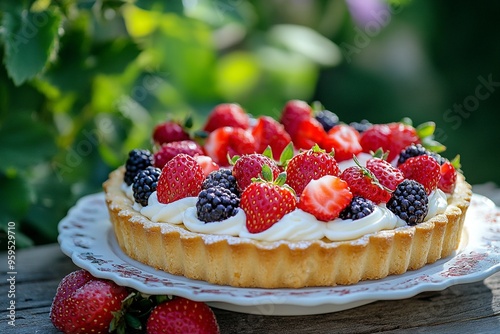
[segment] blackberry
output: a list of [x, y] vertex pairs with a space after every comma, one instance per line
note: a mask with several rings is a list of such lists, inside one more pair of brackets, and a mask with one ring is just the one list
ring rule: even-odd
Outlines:
[[161, 169], [151, 166], [137, 173], [134, 179], [133, 186], [132, 186], [134, 198], [136, 202], [144, 206], [148, 206], [148, 199], [153, 192], [156, 191], [158, 180], [161, 173]]
[[315, 116], [316, 120], [321, 124], [326, 132], [327, 132], [333, 127], [339, 123], [339, 117], [334, 113], [328, 110], [322, 110], [318, 112], [317, 112]]
[[210, 222], [221, 221], [235, 215], [238, 211], [240, 199], [228, 189], [216, 186], [204, 189], [199, 193], [196, 205], [198, 219], [205, 222]]
[[387, 208], [406, 222], [410, 226], [416, 225], [422, 223], [428, 212], [428, 197], [423, 185], [413, 180], [406, 179], [400, 183], [392, 194], [390, 199], [387, 203]]
[[129, 152], [129, 156], [127, 160], [125, 165], [126, 171], [125, 170], [124, 180], [129, 187], [132, 183], [133, 185], [134, 178], [138, 172], [147, 168], [148, 167], [153, 165], [153, 157], [152, 153], [148, 150], [135, 149]]
[[363, 218], [371, 214], [375, 209], [375, 204], [370, 200], [360, 196], [354, 196], [349, 205], [340, 213], [339, 217], [344, 220], [349, 219], [355, 220]]
[[372, 127], [372, 123], [365, 119], [364, 119], [359, 122], [351, 122], [349, 125], [355, 129], [360, 133], [362, 133], [371, 127]]
[[233, 175], [231, 170], [227, 169], [220, 169], [210, 173], [204, 181], [203, 180], [202, 189], [206, 189], [217, 186], [222, 187], [228, 189], [233, 193], [239, 197], [239, 191], [237, 186], [236, 179]]
[[422, 155], [428, 155], [432, 157], [441, 165], [447, 160], [437, 153], [428, 150], [420, 144], [411, 144], [401, 151], [398, 161], [398, 166], [402, 164], [408, 159], [412, 157], [414, 157]]

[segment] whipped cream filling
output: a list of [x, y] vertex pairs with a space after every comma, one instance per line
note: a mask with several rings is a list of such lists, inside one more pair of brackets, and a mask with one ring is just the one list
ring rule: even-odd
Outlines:
[[[205, 223], [197, 218], [196, 205], [197, 197], [189, 197], [167, 204], [159, 203], [156, 192], [152, 193], [148, 200], [148, 205], [144, 207], [134, 201], [132, 187], [122, 183], [122, 190], [134, 203], [133, 208], [154, 222], [161, 223], [183, 224], [189, 230], [193, 232], [220, 235], [229, 235], [269, 242], [281, 240], [298, 241], [318, 240], [326, 238], [332, 241], [343, 241], [356, 239], [368, 234], [374, 233], [383, 230], [390, 230], [399, 227], [406, 226], [406, 223], [392, 212], [383, 204], [376, 206], [374, 212], [368, 216], [357, 220], [343, 220], [339, 218], [329, 222], [323, 222], [316, 219], [313, 215], [298, 209], [287, 214], [267, 230], [257, 233], [250, 233], [246, 227], [246, 214], [241, 208], [236, 215], [220, 222]], [[445, 211], [448, 204], [448, 196], [442, 191], [437, 189], [429, 195], [429, 210], [425, 221]]]

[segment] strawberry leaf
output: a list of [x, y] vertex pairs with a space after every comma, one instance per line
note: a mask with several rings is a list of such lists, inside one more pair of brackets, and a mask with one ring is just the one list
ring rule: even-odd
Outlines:
[[279, 162], [280, 166], [281, 166], [285, 167], [288, 163], [289, 160], [293, 158], [294, 152], [294, 147], [292, 142], [290, 142], [285, 148], [282, 152], [280, 156]]
[[456, 155], [454, 159], [450, 161], [450, 162], [454, 168], [458, 171], [460, 171], [461, 170], [460, 155]]
[[436, 125], [434, 122], [431, 121], [423, 123], [416, 127], [416, 129], [418, 137], [422, 139], [423, 138], [429, 137], [433, 135], [436, 127]]
[[442, 144], [438, 142], [430, 137], [428, 137], [422, 139], [422, 145], [427, 149], [433, 152], [440, 153], [446, 150], [446, 147]]
[[185, 120], [183, 126], [183, 127], [187, 129], [191, 129], [193, 126], [193, 118], [191, 114], [189, 114]]
[[136, 330], [141, 330], [142, 328], [142, 324], [140, 320], [134, 316], [129, 313], [126, 313], [125, 316], [125, 321], [127, 325], [128, 326]]
[[286, 172], [283, 172], [279, 174], [275, 181], [275, 184], [279, 186], [283, 186], [285, 184], [286, 180]]
[[413, 120], [412, 122], [411, 118], [407, 117], [405, 117], [399, 122], [405, 125], [413, 126]]
[[273, 159], [273, 155], [272, 150], [270, 146], [267, 146], [265, 150], [263, 151], [262, 155], [263, 155], [272, 160]]
[[261, 171], [262, 177], [265, 181], [273, 182], [273, 173], [270, 167], [266, 164], [265, 163], [262, 167], [262, 173]]

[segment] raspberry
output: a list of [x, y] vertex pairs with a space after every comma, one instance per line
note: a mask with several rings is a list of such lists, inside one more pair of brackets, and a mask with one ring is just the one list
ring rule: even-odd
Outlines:
[[153, 157], [152, 153], [148, 150], [135, 149], [129, 152], [129, 156], [127, 160], [125, 165], [126, 171], [124, 176], [124, 180], [129, 186], [133, 184], [134, 178], [138, 172], [142, 171], [148, 167], [153, 165]]
[[364, 198], [360, 196], [354, 196], [349, 205], [340, 213], [339, 217], [344, 220], [349, 219], [355, 220], [363, 218], [371, 214], [375, 209], [375, 204], [371, 200]]
[[400, 183], [392, 194], [390, 199], [387, 204], [387, 208], [406, 222], [410, 226], [416, 225], [423, 222], [428, 212], [428, 197], [424, 186], [413, 180], [405, 180]]
[[135, 176], [133, 184], [133, 193], [135, 201], [143, 206], [147, 206], [150, 195], [155, 191], [157, 187], [157, 183], [161, 173], [161, 169], [151, 166], [141, 171]]
[[239, 193], [237, 184], [236, 179], [233, 175], [231, 170], [227, 169], [220, 169], [210, 173], [207, 177], [202, 184], [202, 189], [206, 189], [218, 186], [229, 190], [236, 195], [239, 196]]
[[198, 219], [208, 223], [209, 222], [221, 221], [235, 215], [238, 211], [239, 203], [240, 201], [238, 197], [228, 189], [216, 186], [201, 191], [198, 196], [198, 199], [196, 204]]

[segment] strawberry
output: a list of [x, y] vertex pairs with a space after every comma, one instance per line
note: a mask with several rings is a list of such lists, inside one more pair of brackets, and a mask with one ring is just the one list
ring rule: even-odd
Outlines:
[[361, 134], [360, 143], [362, 147], [363, 152], [369, 153], [371, 152], [375, 152], [379, 149], [386, 151], [389, 146], [389, 138], [391, 130], [388, 125], [384, 124], [375, 124], [369, 128]]
[[201, 189], [201, 186], [204, 179], [204, 175], [202, 167], [198, 164], [194, 158], [186, 154], [181, 153], [177, 155], [165, 164], [165, 165], [161, 172], [157, 187], [157, 194], [159, 202], [162, 203], [167, 204], [183, 198], [197, 196]]
[[440, 179], [438, 183], [438, 188], [442, 190], [443, 192], [451, 194], [454, 190], [456, 184], [457, 176], [457, 172], [455, 168], [451, 162], [447, 161], [440, 166]]
[[246, 129], [249, 128], [249, 117], [241, 107], [237, 104], [232, 104], [226, 103], [217, 105], [211, 112], [208, 117], [204, 127], [204, 131], [211, 132], [219, 128], [226, 127], [230, 127]]
[[207, 177], [210, 173], [219, 169], [219, 165], [214, 162], [211, 157], [204, 155], [196, 155], [192, 157], [196, 160], [196, 161], [202, 168], [205, 177]]
[[295, 135], [291, 135], [291, 137], [295, 147], [299, 149], [309, 149], [313, 147], [316, 143], [321, 143], [326, 140], [327, 135], [323, 127], [315, 118], [311, 118], [301, 120], [297, 122], [297, 127], [294, 131]]
[[340, 174], [340, 170], [338, 164], [333, 155], [327, 153], [316, 145], [311, 149], [296, 155], [289, 161], [286, 169], [287, 175], [287, 184], [294, 189], [297, 194], [301, 194], [304, 189], [309, 182], [314, 179], [318, 179], [323, 176], [328, 175], [338, 176]]
[[320, 144], [321, 147], [327, 151], [331, 151], [334, 150], [335, 154], [335, 158], [338, 162], [350, 159], [352, 159], [353, 155], [356, 155], [362, 151], [361, 145], [359, 141], [360, 139], [360, 135], [358, 131], [351, 127], [345, 124], [338, 124], [329, 130], [325, 139]]
[[318, 220], [325, 221], [330, 221], [338, 217], [340, 213], [349, 205], [353, 196], [347, 183], [338, 177], [330, 175], [326, 175], [316, 180], [311, 180], [302, 192], [297, 206], [298, 208], [315, 216]]
[[154, 166], [159, 168], [163, 168], [166, 163], [179, 153], [183, 153], [191, 156], [200, 155], [204, 154], [202, 149], [199, 144], [191, 140], [183, 140], [185, 141], [180, 141], [163, 144], [160, 148], [154, 155]]
[[266, 230], [276, 223], [286, 214], [292, 211], [296, 208], [296, 197], [292, 190], [284, 184], [287, 175], [283, 172], [273, 181], [271, 169], [265, 165], [261, 171], [264, 178], [252, 183], [245, 189], [241, 195], [240, 206], [246, 215], [246, 224], [247, 230], [251, 233], [258, 233]]
[[298, 124], [303, 120], [307, 120], [313, 117], [313, 109], [306, 102], [299, 100], [291, 100], [286, 103], [284, 107], [281, 115], [280, 122], [284, 127], [287, 132], [288, 132], [292, 139], [296, 137], [297, 131], [299, 127]]
[[220, 332], [215, 315], [209, 306], [204, 303], [176, 296], [173, 300], [164, 302], [154, 307], [147, 321], [146, 329], [148, 334], [169, 333], [192, 333], [215, 334]]
[[396, 189], [397, 185], [404, 180], [404, 176], [402, 172], [397, 168], [393, 166], [387, 161], [383, 159], [374, 157], [370, 159], [366, 162], [366, 168], [372, 172], [378, 180], [380, 184], [392, 191]]
[[283, 126], [272, 118], [268, 116], [262, 116], [257, 119], [257, 123], [252, 130], [252, 134], [255, 140], [255, 151], [258, 153], [263, 153], [266, 148], [270, 146], [273, 153], [273, 157], [275, 160], [279, 160], [281, 154], [287, 145], [292, 141], [290, 135], [285, 130]]
[[399, 122], [398, 122], [388, 124], [390, 132], [389, 139], [389, 147], [385, 150], [389, 151], [388, 161], [391, 161], [398, 156], [401, 151], [406, 147], [412, 144], [416, 144], [420, 143], [420, 139], [418, 135], [417, 131], [413, 126]]
[[264, 155], [260, 154], [251, 154], [247, 155], [244, 155], [238, 158], [234, 164], [233, 168], [232, 173], [235, 178], [238, 185], [239, 190], [242, 191], [252, 182], [252, 178], [262, 178], [262, 174], [261, 174], [263, 166], [265, 165], [269, 166], [273, 174], [273, 178], [277, 178], [280, 172], [280, 170], [277, 165], [275, 161], [268, 157]]
[[188, 132], [186, 132], [182, 125], [176, 122], [172, 121], [168, 121], [161, 123], [156, 126], [153, 131], [152, 137], [154, 142], [158, 145], [160, 145], [172, 142], [188, 140], [190, 139]]
[[127, 288], [116, 285], [114, 282], [106, 280], [94, 278], [86, 270], [79, 270], [68, 275], [60, 282], [55, 295], [50, 312], [50, 317], [52, 322], [57, 329], [66, 333], [108, 333], [110, 324], [113, 319], [113, 313], [121, 310], [122, 302], [129, 294]]
[[340, 175], [340, 178], [347, 182], [351, 191], [354, 196], [360, 196], [368, 199], [377, 204], [379, 203], [386, 202], [390, 199], [390, 192], [380, 184], [377, 179], [369, 169], [357, 165], [346, 168]]
[[250, 154], [255, 152], [255, 141], [250, 132], [240, 128], [227, 127], [223, 127], [217, 129], [210, 133], [204, 146], [206, 153], [218, 164], [222, 166], [229, 166], [228, 155], [231, 158], [236, 155]]
[[418, 182], [423, 185], [427, 193], [430, 194], [437, 186], [441, 177], [440, 172], [440, 166], [436, 159], [428, 155], [419, 155], [421, 156], [412, 157], [408, 159], [402, 164], [399, 167], [405, 177], [405, 178], [414, 180]]

